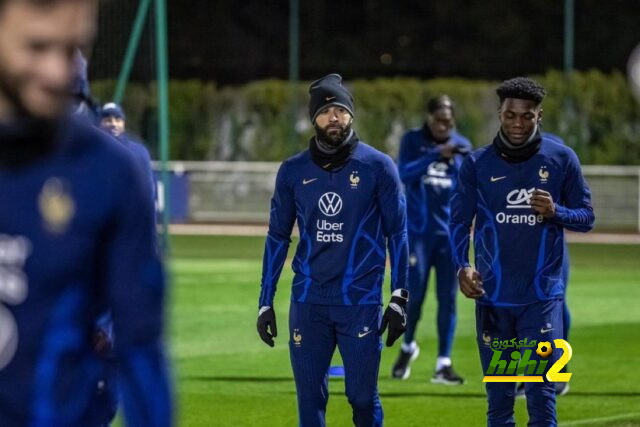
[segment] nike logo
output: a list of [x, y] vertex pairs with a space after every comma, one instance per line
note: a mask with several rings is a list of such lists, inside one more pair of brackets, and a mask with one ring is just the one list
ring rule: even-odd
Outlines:
[[319, 178], [315, 178], [311, 179], [308, 180], [304, 179], [303, 180], [303, 185], [306, 185], [318, 179]]
[[495, 177], [491, 176], [490, 180], [492, 181], [490, 182], [495, 182], [506, 178], [508, 176]]
[[359, 332], [358, 334], [358, 338], [362, 338], [367, 335], [371, 333], [372, 332], [374, 331], [371, 330], [369, 330], [365, 332]]
[[546, 329], [545, 328], [541, 328], [540, 331], [541, 334], [544, 334], [550, 331], [554, 330], [554, 328], [550, 328]]
[[330, 101], [336, 98], [335, 96], [328, 96], [324, 99], [327, 101]]

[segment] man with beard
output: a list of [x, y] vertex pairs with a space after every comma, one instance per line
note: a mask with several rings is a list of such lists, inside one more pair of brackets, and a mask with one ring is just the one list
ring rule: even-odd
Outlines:
[[5, 426], [99, 426], [101, 414], [95, 413], [95, 385], [105, 365], [93, 351], [91, 338], [96, 317], [108, 309], [113, 313], [113, 330], [117, 336], [116, 357], [119, 362], [121, 391], [128, 425], [160, 426], [172, 424], [172, 409], [162, 342], [164, 275], [153, 244], [151, 198], [132, 156], [84, 119], [72, 117], [71, 96], [75, 52], [90, 43], [94, 35], [97, 10], [97, 0], [0, 0], [0, 389], [0, 425]]
[[[496, 354], [491, 347], [491, 341], [553, 342], [563, 337], [564, 257], [564, 229], [585, 232], [593, 228], [594, 218], [589, 189], [582, 175], [579, 160], [571, 149], [541, 135], [539, 128], [545, 89], [530, 78], [519, 77], [503, 82], [498, 88], [500, 129], [492, 144], [472, 152], [463, 162], [451, 202], [451, 242], [461, 291], [466, 297], [476, 299], [476, 333], [482, 367], [485, 374]], [[525, 382], [529, 425], [557, 426], [554, 383], [546, 381], [546, 372], [559, 359], [561, 351], [553, 351], [548, 358], [543, 382]], [[514, 410], [515, 384], [511, 382], [486, 382], [488, 401], [488, 425], [515, 425]], [[470, 265], [468, 257], [470, 230], [474, 218], [475, 268]], [[542, 359], [534, 352], [529, 362], [520, 363], [525, 375], [531, 375], [531, 366], [536, 367]], [[520, 359], [520, 353], [512, 354], [511, 358]], [[498, 371], [487, 375], [502, 375]], [[509, 359], [509, 352], [502, 358]]]
[[[391, 158], [359, 140], [352, 126], [354, 115], [353, 99], [338, 74], [331, 74], [312, 83], [310, 87], [309, 115], [316, 131], [306, 150], [285, 161], [279, 169], [272, 201], [268, 236], [266, 241], [257, 327], [261, 339], [273, 347], [277, 332], [273, 302], [277, 282], [286, 258], [293, 224], [297, 220], [301, 238], [292, 265], [294, 272], [289, 317], [290, 355], [297, 391], [300, 426], [324, 426], [328, 396], [328, 368], [337, 345], [344, 363], [346, 394], [353, 410], [353, 422], [359, 426], [380, 426], [383, 421], [383, 413], [377, 390], [377, 378], [382, 347], [381, 334], [389, 328], [386, 343], [389, 347], [405, 330], [406, 322], [408, 246], [407, 242], [405, 201], [395, 166]], [[390, 252], [391, 278], [391, 300], [383, 316], [381, 311], [386, 249]]]
[[426, 295], [430, 271], [434, 267], [436, 274], [438, 353], [435, 370], [430, 382], [451, 385], [463, 384], [464, 380], [453, 369], [450, 357], [456, 322], [456, 308], [457, 282], [449, 242], [449, 200], [463, 156], [470, 151], [471, 145], [468, 139], [456, 132], [453, 102], [446, 94], [427, 100], [427, 118], [422, 128], [410, 130], [402, 137], [398, 164], [399, 174], [404, 186], [407, 199], [407, 208], [410, 256], [409, 287], [412, 297], [408, 307], [408, 324], [399, 355], [392, 369], [392, 378], [408, 379], [411, 371], [410, 365], [418, 356], [420, 350], [415, 340], [416, 329]]

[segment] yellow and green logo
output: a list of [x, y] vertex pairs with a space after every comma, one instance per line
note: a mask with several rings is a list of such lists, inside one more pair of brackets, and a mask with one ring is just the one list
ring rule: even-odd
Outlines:
[[[572, 357], [572, 349], [569, 343], [562, 339], [554, 339], [555, 350], [550, 342], [546, 341], [542, 342], [523, 340], [517, 341], [513, 340], [494, 340], [491, 344], [493, 355], [482, 382], [544, 382], [543, 375], [547, 367], [549, 357], [556, 351], [562, 350], [562, 356], [550, 367], [545, 376], [548, 382], [568, 382], [573, 374], [560, 372]], [[511, 347], [517, 348], [510, 355], [510, 360], [502, 358], [504, 350]], [[534, 350], [541, 360], [531, 359]]]

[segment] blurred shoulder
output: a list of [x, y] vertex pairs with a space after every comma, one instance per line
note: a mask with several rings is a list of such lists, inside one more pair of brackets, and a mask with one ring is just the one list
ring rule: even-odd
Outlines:
[[454, 142], [456, 145], [460, 145], [471, 148], [472, 146], [471, 142], [468, 138], [461, 134], [456, 131], [455, 130], [452, 134], [452, 138]]

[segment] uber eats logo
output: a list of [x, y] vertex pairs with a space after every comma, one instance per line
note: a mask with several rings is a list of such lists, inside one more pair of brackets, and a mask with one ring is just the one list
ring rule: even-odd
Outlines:
[[[528, 189], [514, 189], [507, 194], [506, 201], [506, 208], [510, 212], [498, 212], [496, 215], [496, 221], [501, 224], [525, 224], [529, 226], [534, 226], [538, 223], [543, 223], [543, 216], [538, 214], [533, 213], [530, 203], [535, 188], [533, 187]], [[520, 210], [527, 210], [527, 213], [518, 213]]]
[[[316, 240], [319, 242], [343, 242], [343, 234], [341, 233], [344, 222], [332, 222], [325, 219], [317, 219], [317, 227]], [[326, 192], [319, 198], [318, 205], [320, 211], [323, 215], [331, 218], [336, 216], [341, 212], [343, 205], [342, 197], [334, 192]]]
[[[561, 338], [553, 340], [555, 347], [548, 341], [539, 342], [524, 340], [517, 341], [515, 339], [500, 341], [494, 340], [491, 344], [493, 355], [482, 382], [544, 382], [544, 378], [551, 382], [568, 382], [573, 374], [560, 372], [572, 357], [572, 349], [569, 343]], [[559, 358], [547, 371], [550, 356], [557, 352], [562, 354]], [[504, 350], [511, 346], [516, 349], [511, 351], [509, 356], [503, 358]], [[490, 338], [486, 336], [485, 345], [489, 345]]]

